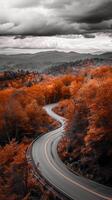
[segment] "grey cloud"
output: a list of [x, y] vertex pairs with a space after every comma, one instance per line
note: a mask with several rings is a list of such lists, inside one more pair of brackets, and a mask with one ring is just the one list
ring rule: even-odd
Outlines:
[[25, 39], [27, 37], [24, 35], [17, 35], [13, 38], [16, 40], [17, 39]]
[[111, 10], [112, 6], [112, 0], [55, 0], [15, 0], [17, 1], [11, 0], [7, 0], [6, 3], [5, 8], [1, 8], [0, 15], [0, 35], [35, 35], [42, 36], [46, 35], [51, 36], [51, 35], [78, 34], [84, 34], [84, 37], [91, 37], [86, 34], [97, 32], [108, 32], [112, 30], [112, 14]]
[[86, 13], [85, 16], [83, 16], [77, 17], [76, 21], [82, 23], [87, 23], [91, 24], [95, 23], [99, 23], [103, 21], [112, 19], [112, 1], [108, 1], [106, 2], [105, 2], [96, 8], [94, 8]]
[[95, 35], [93, 34], [86, 34], [88, 33], [82, 35], [86, 38], [95, 38]]
[[34, 7], [39, 5], [41, 0], [22, 0], [18, 1], [16, 3], [16, 0], [13, 4], [13, 8], [23, 8]]
[[13, 7], [20, 8], [36, 7], [41, 6], [45, 7], [51, 9], [49, 8], [59, 9], [63, 8], [67, 5], [69, 5], [73, 3], [73, 0], [60, 0], [62, 1], [58, 0], [50, 0], [52, 1], [48, 0], [23, 0], [25, 1], [21, 0], [20, 1], [14, 2]]

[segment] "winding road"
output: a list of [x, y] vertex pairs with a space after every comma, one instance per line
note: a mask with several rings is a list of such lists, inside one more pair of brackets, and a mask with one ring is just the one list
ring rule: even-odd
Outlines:
[[33, 161], [41, 173], [42, 177], [43, 177], [61, 193], [66, 196], [70, 199], [75, 200], [112, 200], [112, 188], [104, 186], [98, 183], [89, 180], [80, 176], [78, 176], [74, 174], [67, 169], [65, 165], [60, 159], [57, 152], [57, 145], [64, 132], [64, 128], [66, 123], [66, 119], [58, 115], [52, 111], [52, 108], [56, 106], [56, 104], [51, 104], [53, 105], [48, 105], [44, 107], [44, 108], [50, 116], [61, 123], [61, 127], [44, 135], [33, 142], [32, 145], [31, 152]]

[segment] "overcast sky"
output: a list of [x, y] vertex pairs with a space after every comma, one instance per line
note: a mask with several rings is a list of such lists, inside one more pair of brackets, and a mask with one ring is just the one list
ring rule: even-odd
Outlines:
[[[110, 45], [112, 45], [111, 37], [112, 25], [112, 0], [0, 0], [0, 35], [3, 36], [16, 35], [20, 36], [7, 38], [7, 48], [10, 47], [12, 41], [12, 47], [15, 46], [20, 49], [27, 46], [31, 49], [35, 48], [43, 50], [47, 48], [50, 49], [57, 49], [58, 47], [62, 49], [75, 49], [75, 44], [77, 47], [76, 37], [78, 42], [82, 42], [82, 49], [84, 48], [84, 44], [89, 45], [90, 47], [94, 44], [96, 45], [97, 51], [100, 51], [102, 47], [102, 39], [107, 39], [108, 46], [105, 47], [106, 43], [104, 40], [104, 49], [106, 48], [107, 51], [110, 51]], [[0, 42], [0, 49], [1, 51], [6, 44], [4, 37], [1, 37]], [[97, 48], [98, 36], [101, 43]], [[33, 41], [34, 47], [31, 44], [31, 40]], [[62, 47], [60, 47], [59, 42], [61, 41]], [[35, 42], [39, 42], [40, 43], [35, 45]], [[40, 38], [39, 36], [45, 36]], [[85, 51], [88, 49], [85, 47]], [[78, 45], [81, 46], [81, 44]]]
[[0, 0], [0, 34], [11, 34], [44, 35], [69, 34], [75, 34], [93, 32], [112, 31], [112, 0]]

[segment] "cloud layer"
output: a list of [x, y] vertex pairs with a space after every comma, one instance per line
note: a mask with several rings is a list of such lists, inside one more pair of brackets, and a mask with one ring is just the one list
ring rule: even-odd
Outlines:
[[97, 32], [112, 32], [112, 0], [15, 0], [0, 0], [0, 35], [31, 35], [44, 36], [69, 34], [85, 34]]
[[65, 35], [46, 37], [40, 37], [36, 36], [34, 37], [30, 36], [26, 37], [22, 36], [15, 36], [17, 37], [11, 36], [1, 36], [0, 39], [0, 54], [8, 54], [27, 53], [33, 53], [45, 51], [50, 51], [54, 50], [68, 52], [73, 51], [81, 53], [94, 53], [92, 54], [99, 53], [97, 54], [102, 53], [108, 51], [112, 52], [112, 39], [111, 34], [100, 34], [98, 33], [94, 35], [89, 35], [87, 34], [83, 36], [81, 35]]

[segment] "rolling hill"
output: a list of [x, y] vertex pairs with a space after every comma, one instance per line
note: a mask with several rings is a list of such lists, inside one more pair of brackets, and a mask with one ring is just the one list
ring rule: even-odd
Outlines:
[[103, 58], [107, 60], [108, 59], [112, 59], [112, 53], [107, 53], [99, 55], [86, 54], [82, 54], [74, 52], [64, 53], [66, 52], [51, 51], [47, 51], [49, 52], [42, 52], [34, 54], [27, 54], [9, 55], [0, 55], [0, 71], [9, 70], [16, 70], [20, 69], [32, 71], [32, 70], [36, 70], [40, 72], [41, 72], [48, 68], [53, 66], [57, 66], [63, 63], [67, 63], [74, 62], [78, 60], [82, 60], [87, 59], [97, 58], [97, 57], [102, 59]]

